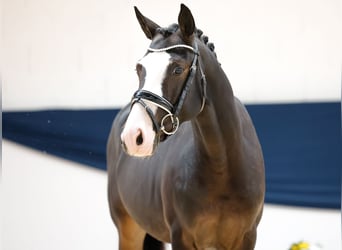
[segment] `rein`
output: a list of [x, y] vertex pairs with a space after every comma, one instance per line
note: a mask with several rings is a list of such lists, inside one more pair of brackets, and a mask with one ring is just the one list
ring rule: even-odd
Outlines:
[[[139, 90], [134, 93], [131, 103], [131, 107], [137, 102], [141, 104], [145, 109], [150, 117], [153, 123], [153, 127], [157, 134], [159, 134], [162, 132], [167, 135], [173, 135], [178, 130], [179, 124], [179, 115], [187, 95], [189, 91], [196, 73], [197, 69], [197, 64], [199, 64], [200, 71], [203, 90], [202, 105], [199, 113], [201, 113], [205, 105], [206, 93], [206, 79], [198, 59], [199, 57], [199, 53], [197, 43], [195, 43], [195, 47], [187, 46], [189, 45], [181, 44], [175, 45], [160, 49], [148, 48], [148, 51], [153, 52], [165, 52], [177, 48], [184, 48], [190, 50], [194, 53], [194, 56], [187, 79], [184, 85], [181, 93], [175, 106], [163, 97], [146, 90]], [[163, 109], [167, 114], [162, 118], [160, 126], [158, 123], [151, 109], [145, 102], [146, 101], [151, 102], [159, 108]], [[167, 130], [164, 124], [169, 119], [171, 122], [172, 126], [171, 130]]]

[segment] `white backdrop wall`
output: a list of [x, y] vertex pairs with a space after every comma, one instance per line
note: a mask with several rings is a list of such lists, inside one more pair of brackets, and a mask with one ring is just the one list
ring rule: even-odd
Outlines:
[[[2, 48], [3, 110], [23, 109], [120, 107], [128, 101], [137, 84], [134, 70], [136, 61], [144, 54], [149, 43], [140, 29], [132, 8], [136, 4], [144, 14], [161, 25], [166, 26], [177, 20], [180, 1], [165, 1], [146, 0], [142, 1], [84, 0], [3, 0], [2, 17]], [[282, 0], [200, 1], [183, 1], [193, 12], [197, 26], [203, 30], [215, 44], [219, 60], [231, 81], [236, 95], [245, 102], [250, 103], [340, 100], [341, 68], [341, 47], [342, 42], [340, 29], [341, 17], [341, 0]]]
[[[2, 102], [4, 110], [60, 108], [86, 108], [119, 107], [128, 101], [137, 84], [134, 70], [136, 62], [144, 53], [149, 44], [135, 19], [133, 6], [137, 5], [144, 14], [164, 26], [176, 21], [181, 1], [67, 0], [0, 0], [0, 55], [2, 86]], [[236, 94], [246, 103], [336, 100], [340, 99], [341, 12], [340, 0], [263, 0], [215, 1], [184, 1], [191, 9], [198, 25], [215, 44], [218, 57], [230, 79]], [[6, 141], [3, 144], [3, 172], [0, 205], [2, 232], [0, 236], [0, 249], [12, 250], [27, 249], [117, 249], [116, 232], [110, 219], [106, 198], [106, 173], [98, 171], [27, 149]], [[305, 240], [322, 244], [323, 249], [336, 250], [341, 248], [340, 211], [296, 209], [287, 207], [274, 207], [266, 205], [256, 249], [273, 250], [275, 245], [280, 249], [288, 249], [291, 243]]]

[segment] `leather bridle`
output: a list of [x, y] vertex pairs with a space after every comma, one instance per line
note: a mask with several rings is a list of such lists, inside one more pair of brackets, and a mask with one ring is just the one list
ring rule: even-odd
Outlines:
[[[181, 93], [176, 104], [174, 105], [164, 97], [158, 95], [144, 89], [140, 89], [134, 93], [131, 103], [131, 107], [136, 103], [140, 104], [144, 107], [152, 121], [155, 132], [159, 135], [163, 133], [167, 135], [173, 135], [178, 130], [179, 126], [179, 115], [182, 108], [187, 95], [193, 82], [197, 69], [197, 63], [199, 66], [201, 76], [203, 92], [202, 101], [200, 112], [202, 111], [205, 105], [206, 93], [206, 79], [200, 64], [199, 62], [199, 53], [197, 44], [196, 42], [194, 47], [183, 44], [175, 45], [160, 49], [148, 48], [148, 52], [163, 52], [171, 50], [177, 48], [184, 48], [189, 50], [193, 52], [194, 56], [191, 67]], [[146, 101], [152, 103], [159, 108], [163, 110], [167, 113], [161, 120], [160, 126], [153, 113], [150, 107], [146, 103]], [[171, 123], [171, 129], [167, 130], [165, 124], [169, 119]]]

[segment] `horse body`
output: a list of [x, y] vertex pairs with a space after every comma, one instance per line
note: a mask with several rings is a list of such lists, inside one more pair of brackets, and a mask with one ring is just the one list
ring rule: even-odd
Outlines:
[[[162, 249], [162, 245], [157, 241], [170, 242], [174, 250], [197, 249], [253, 250], [256, 239], [256, 229], [262, 214], [264, 194], [264, 168], [261, 148], [249, 115], [243, 106], [234, 96], [228, 80], [211, 51], [196, 37], [199, 48], [201, 69], [205, 74], [207, 82], [205, 92], [206, 103], [201, 110], [185, 106], [182, 116], [187, 117], [191, 113], [197, 113], [190, 119], [183, 119], [176, 133], [160, 143], [151, 156], [142, 158], [129, 156], [123, 149], [119, 139], [130, 112], [130, 106], [125, 107], [116, 117], [109, 137], [107, 149], [108, 175], [109, 180], [108, 193], [111, 214], [119, 233], [119, 250], [148, 249]], [[192, 96], [187, 97], [189, 101], [194, 99], [196, 94], [203, 92], [203, 86], [198, 85], [191, 88]], [[155, 240], [156, 245], [147, 247], [145, 235]], [[200, 82], [201, 75], [196, 75], [194, 82]], [[197, 106], [201, 106], [197, 100]]]

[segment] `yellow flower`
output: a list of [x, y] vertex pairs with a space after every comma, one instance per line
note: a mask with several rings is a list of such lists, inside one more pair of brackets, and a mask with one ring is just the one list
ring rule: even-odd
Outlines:
[[292, 244], [291, 248], [289, 249], [292, 250], [308, 250], [310, 246], [309, 243], [301, 241], [302, 242], [300, 242], [296, 244]]
[[300, 249], [309, 249], [310, 245], [306, 242], [301, 242], [298, 244], [299, 248]]
[[300, 250], [297, 244], [294, 244], [292, 245], [290, 250]]

